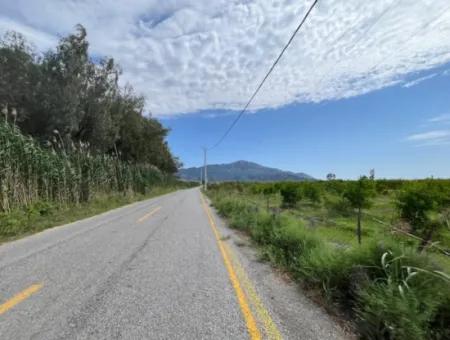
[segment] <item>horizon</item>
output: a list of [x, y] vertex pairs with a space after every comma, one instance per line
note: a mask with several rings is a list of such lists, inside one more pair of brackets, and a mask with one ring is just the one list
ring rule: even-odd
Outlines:
[[[342, 179], [355, 179], [375, 168], [378, 177], [390, 179], [448, 178], [450, 174], [450, 163], [448, 159], [450, 148], [450, 99], [447, 94], [450, 83], [450, 64], [446, 64], [416, 75], [421, 81], [406, 87], [402, 84], [394, 85], [362, 95], [344, 99], [317, 103], [290, 104], [278, 109], [268, 109], [244, 115], [224, 143], [208, 154], [208, 163], [228, 163], [241, 159], [272, 167], [289, 171], [306, 173], [315, 178], [325, 178], [327, 173], [332, 172]], [[180, 155], [185, 167], [199, 166], [203, 164], [203, 146], [212, 144], [236, 116], [236, 111], [218, 115], [214, 110], [186, 116], [162, 119], [162, 123], [171, 130], [168, 140], [174, 155]], [[435, 76], [427, 78], [431, 73]]]
[[[207, 164], [207, 167], [214, 166], [218, 166], [229, 165], [240, 162], [253, 163], [253, 164], [267, 168], [278, 170], [295, 174], [303, 174], [309, 176], [315, 180], [327, 180], [326, 177], [320, 178], [322, 177], [315, 177], [309, 174], [302, 171], [293, 170], [277, 168], [272, 167], [249, 160], [244, 160], [240, 159], [240, 160], [233, 161], [228, 163], [219, 163]], [[406, 178], [396, 177], [398, 178], [377, 177], [375, 171], [375, 179], [378, 180], [412, 180], [410, 181], [419, 180], [433, 179], [442, 180], [446, 180], [450, 179], [450, 177], [433, 177], [435, 176], [428, 177]], [[197, 166], [186, 167], [184, 166], [179, 169], [179, 171], [183, 170], [194, 169], [201, 169], [205, 166], [201, 165]], [[336, 177], [335, 181], [336, 180], [355, 180], [359, 178], [342, 178]], [[361, 174], [361, 176], [368, 176], [370, 175], [369, 171], [373, 169], [368, 169], [367, 174]], [[237, 183], [241, 180], [236, 180]]]

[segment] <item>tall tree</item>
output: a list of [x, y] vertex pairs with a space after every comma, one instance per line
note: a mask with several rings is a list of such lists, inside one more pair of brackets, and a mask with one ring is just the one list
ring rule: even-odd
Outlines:
[[128, 162], [153, 165], [166, 172], [175, 173], [180, 163], [173, 157], [165, 140], [169, 132], [155, 119], [144, 116], [145, 101], [143, 97], [136, 94], [130, 84], [122, 88], [118, 85], [121, 71], [112, 58], [106, 58], [97, 63], [89, 58], [87, 33], [83, 26], [78, 25], [74, 33], [62, 38], [56, 48], [44, 54], [42, 58], [38, 58], [20, 34], [9, 32], [0, 43], [0, 109], [5, 119], [15, 121], [24, 132], [45, 141], [53, 141], [65, 150], [80, 142], [88, 144], [92, 152], [113, 154]]

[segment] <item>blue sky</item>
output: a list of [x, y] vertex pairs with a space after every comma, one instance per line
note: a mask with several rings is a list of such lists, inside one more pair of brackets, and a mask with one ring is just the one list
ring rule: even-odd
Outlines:
[[[334, 172], [340, 178], [355, 178], [375, 168], [377, 177], [393, 178], [450, 177], [450, 133], [445, 137], [431, 133], [437, 131], [450, 131], [450, 75], [445, 72], [450, 65], [445, 65], [432, 71], [410, 77], [411, 81], [352, 98], [318, 103], [288, 105], [282, 108], [265, 110], [245, 115], [223, 143], [209, 153], [209, 163], [224, 163], [242, 159], [297, 172], [305, 172], [317, 178], [324, 178], [328, 172]], [[161, 120], [171, 131], [168, 142], [175, 154], [179, 156], [186, 166], [199, 166], [203, 161], [201, 147], [213, 145], [235, 117], [237, 112], [224, 112], [209, 111], [199, 114]], [[419, 79], [416, 85], [413, 79]], [[428, 80], [428, 75], [435, 75]]]
[[[302, 171], [322, 179], [330, 170], [342, 178], [354, 178], [374, 168], [379, 177], [403, 177], [450, 176], [450, 110], [449, 106], [450, 72], [450, 4], [448, 0], [320, 0], [250, 108], [253, 113], [245, 115], [224, 143], [210, 154], [210, 162], [220, 163], [243, 159], [294, 171]], [[145, 112], [159, 119], [172, 130], [168, 140], [171, 148], [187, 166], [201, 164], [201, 145], [213, 145], [244, 105], [311, 4], [313, 0], [114, 0], [0, 0], [0, 35], [12, 29], [21, 33], [34, 45], [38, 54], [55, 47], [59, 38], [74, 31], [75, 24], [83, 24], [87, 31], [91, 57], [112, 56], [122, 69], [121, 85], [131, 84], [136, 91], [146, 97]]]

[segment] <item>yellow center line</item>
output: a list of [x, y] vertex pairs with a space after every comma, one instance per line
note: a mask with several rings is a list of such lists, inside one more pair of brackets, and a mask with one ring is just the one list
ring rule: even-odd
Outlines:
[[33, 284], [33, 285], [24, 290], [13, 297], [1, 305], [0, 306], [0, 315], [2, 315], [3, 314], [16, 305], [30, 297], [31, 295], [35, 293], [41, 289], [43, 285], [41, 284]]
[[156, 208], [143, 216], [137, 220], [138, 223], [142, 223], [143, 222], [154, 214], [162, 208], [160, 206]]
[[242, 313], [244, 317], [251, 340], [261, 340], [261, 334], [257, 326], [257, 324], [251, 310], [244, 292], [238, 279], [227, 251], [223, 245], [220, 239], [220, 235], [213, 218], [210, 212], [202, 195], [201, 196], [202, 203], [205, 211], [207, 215], [212, 229], [218, 245], [220, 251], [223, 258], [224, 263], [229, 275], [230, 280], [235, 291]]
[[245, 290], [250, 301], [256, 312], [258, 320], [262, 321], [268, 339], [273, 340], [281, 340], [282, 336], [280, 332], [263, 303], [250, 279], [246, 273], [239, 260], [236, 254], [232, 250], [228, 244], [224, 242], [225, 249], [228, 249], [232, 261], [235, 267], [237, 275]]

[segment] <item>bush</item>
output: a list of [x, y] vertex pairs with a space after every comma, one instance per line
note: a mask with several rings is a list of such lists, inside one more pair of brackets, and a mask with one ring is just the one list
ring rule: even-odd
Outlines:
[[[444, 321], [449, 315], [444, 316], [445, 308], [442, 304], [450, 299], [449, 282], [445, 275], [440, 274], [425, 256], [419, 255], [410, 248], [402, 249], [394, 247], [392, 251], [387, 251], [382, 255], [379, 266], [374, 266], [378, 274], [370, 279], [370, 283], [359, 290], [357, 297], [357, 305], [355, 309], [360, 331], [365, 338], [374, 339], [429, 339], [432, 333], [437, 339], [448, 331], [448, 325], [444, 326]], [[431, 333], [432, 324], [436, 325]]]
[[410, 224], [412, 229], [415, 234], [422, 238], [422, 240], [419, 245], [419, 251], [423, 249], [432, 238], [434, 233], [442, 227], [442, 222], [431, 218], [432, 211], [439, 207], [443, 199], [444, 195], [438, 191], [428, 183], [422, 183], [410, 185], [398, 195], [397, 207], [400, 213], [400, 216]]
[[358, 304], [356, 311], [358, 329], [363, 338], [368, 339], [427, 339], [427, 322], [430, 318], [430, 311], [424, 311], [420, 300], [412, 293], [408, 291], [402, 296], [399, 292], [397, 286], [374, 283], [368, 288], [360, 292]]
[[273, 262], [281, 265], [286, 268], [296, 272], [302, 256], [307, 256], [307, 253], [320, 244], [320, 240], [308, 233], [300, 223], [291, 219], [284, 218], [279, 227], [274, 229], [272, 233], [268, 248], [267, 248], [269, 256]]
[[397, 207], [399, 210], [400, 216], [409, 222], [414, 230], [416, 231], [422, 228], [428, 220], [428, 213], [436, 207], [436, 201], [437, 197], [434, 192], [430, 190], [424, 185], [410, 185], [399, 194], [398, 197]]
[[270, 244], [273, 236], [273, 231], [281, 225], [280, 219], [275, 216], [270, 214], [266, 212], [259, 212], [257, 219], [258, 222], [251, 231], [251, 236], [258, 244], [265, 245]]
[[321, 191], [319, 185], [319, 183], [305, 183], [303, 186], [303, 195], [312, 202], [315, 203], [320, 203], [321, 199]]
[[301, 199], [301, 192], [296, 184], [292, 183], [287, 183], [281, 187], [280, 192], [282, 199], [282, 205], [287, 208], [294, 207]]

